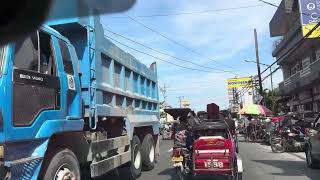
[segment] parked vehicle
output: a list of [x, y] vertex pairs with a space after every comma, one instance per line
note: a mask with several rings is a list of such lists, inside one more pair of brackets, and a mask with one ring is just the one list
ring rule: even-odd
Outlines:
[[271, 148], [273, 152], [278, 153], [284, 152], [287, 151], [304, 151], [305, 143], [305, 136], [303, 128], [297, 124], [298, 125], [294, 124], [289, 125], [285, 124], [283, 125], [278, 127], [274, 132], [271, 137]]
[[308, 130], [307, 135], [306, 143], [305, 148], [306, 160], [308, 167], [313, 168], [320, 168], [320, 119], [320, 113], [319, 113], [312, 124], [312, 127]]
[[124, 179], [136, 179], [141, 173], [142, 166], [149, 171], [154, 167], [155, 157], [158, 152], [159, 117], [158, 104], [158, 94], [156, 64], [152, 64], [149, 68], [142, 64], [132, 56], [122, 50], [105, 38], [103, 28], [97, 17], [89, 17], [55, 21], [45, 25], [25, 39], [9, 44], [2, 48], [0, 85], [0, 142], [1, 174], [12, 179], [72, 179], [79, 180], [82, 173], [87, 174], [92, 177], [97, 177], [118, 167]]
[[284, 146], [286, 151], [304, 151], [305, 143], [305, 135], [302, 129], [302, 127], [295, 125], [294, 125], [284, 128], [283, 136], [285, 141], [284, 142]]

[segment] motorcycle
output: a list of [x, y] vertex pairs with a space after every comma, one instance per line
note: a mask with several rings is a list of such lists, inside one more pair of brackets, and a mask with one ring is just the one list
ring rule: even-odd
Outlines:
[[299, 126], [294, 126], [287, 128], [287, 129], [284, 134], [285, 140], [285, 147], [286, 151], [304, 151], [305, 141], [305, 135], [301, 127]]
[[176, 174], [179, 180], [186, 180], [190, 178], [191, 174], [191, 168], [190, 170], [192, 160], [191, 159], [191, 155], [190, 150], [185, 147], [181, 146], [175, 146], [173, 150], [172, 158], [173, 166], [176, 172]]
[[305, 135], [300, 126], [296, 126], [292, 125], [294, 126], [289, 126], [281, 128], [278, 133], [271, 137], [271, 147], [273, 152], [278, 153], [284, 152], [287, 151], [303, 151], [305, 146]]
[[283, 153], [285, 150], [283, 142], [283, 139], [281, 133], [282, 135], [282, 129], [278, 129], [280, 130], [277, 130], [271, 133], [270, 142], [270, 144], [272, 152], [277, 153]]

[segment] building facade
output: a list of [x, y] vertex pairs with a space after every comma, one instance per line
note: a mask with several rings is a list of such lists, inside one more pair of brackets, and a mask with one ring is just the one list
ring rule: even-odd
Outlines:
[[294, 112], [298, 112], [305, 115], [306, 118], [310, 116], [310, 118], [314, 116], [314, 112], [320, 112], [320, 84], [319, 86], [320, 78], [320, 43], [319, 38], [313, 39], [304, 39], [302, 44], [300, 44], [303, 38], [298, 0], [282, 0], [282, 1], [270, 23], [270, 33], [271, 37], [279, 37], [274, 46], [273, 55], [277, 60], [282, 69], [284, 81], [279, 84], [280, 94], [285, 97], [288, 97], [288, 101], [287, 105], [290, 106], [290, 111]]

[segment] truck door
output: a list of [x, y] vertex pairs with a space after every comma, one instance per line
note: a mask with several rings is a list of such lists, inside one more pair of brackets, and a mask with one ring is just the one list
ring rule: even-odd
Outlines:
[[78, 109], [77, 100], [75, 100], [77, 94], [76, 87], [75, 78], [75, 74], [71, 53], [71, 48], [68, 44], [61, 40], [58, 40], [59, 47], [60, 49], [63, 66], [63, 69], [65, 73], [63, 74], [63, 78], [66, 78], [67, 83], [67, 87], [62, 89], [62, 94], [66, 94], [66, 102], [65, 102], [67, 110], [67, 116], [79, 117]]
[[17, 139], [30, 138], [34, 137], [38, 130], [45, 121], [51, 118], [57, 118], [60, 107], [60, 80], [57, 71], [57, 65], [53, 51], [52, 45], [51, 36], [45, 32], [41, 31], [38, 31], [33, 33], [28, 37], [15, 43], [14, 48], [13, 66], [12, 87], [12, 121], [14, 133], [10, 133], [13, 137], [10, 139]]

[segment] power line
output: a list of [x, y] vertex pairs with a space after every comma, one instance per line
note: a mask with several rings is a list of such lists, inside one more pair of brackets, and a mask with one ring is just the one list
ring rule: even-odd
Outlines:
[[282, 68], [280, 66], [278, 67], [269, 74], [268, 75], [264, 77], [262, 81], [266, 80], [266, 79], [280, 69]]
[[167, 63], [178, 67], [190, 70], [202, 72], [211, 73], [224, 73], [222, 72], [217, 72], [209, 71], [193, 68], [188, 67], [177, 64], [171, 62], [158, 57], [152, 55], [142, 51], [136, 49], [121, 42], [111, 37], [106, 35], [105, 37], [112, 40], [112, 41], [117, 42], [117, 43], [126, 47], [140, 53], [151, 57]]
[[194, 54], [204, 57], [207, 59], [208, 59], [226, 67], [231, 68], [235, 70], [238, 70], [234, 68], [235, 67], [229, 66], [224, 64], [219, 62], [219, 61], [213, 59], [205, 56], [198, 52], [180, 43], [175, 40], [172, 39], [157, 31], [149, 27], [143, 23], [137, 20], [130, 16], [127, 16], [129, 19], [142, 26], [156, 34], [157, 34], [162, 37], [175, 44], [193, 53]]
[[[256, 5], [243, 6], [237, 7], [226, 8], [218, 9], [207, 10], [192, 12], [177, 12], [171, 13], [155, 14], [145, 15], [141, 15], [133, 16], [139, 18], [144, 18], [161, 17], [175, 16], [186, 15], [205, 14], [217, 12], [230, 11], [234, 10], [245, 9], [264, 6], [266, 5], [262, 4], [258, 4]], [[127, 18], [129, 17], [121, 16], [118, 16], [114, 17], [110, 17], [113, 18]]]
[[287, 51], [274, 62], [263, 71], [260, 73], [263, 74], [265, 72], [272, 66], [281, 60], [285, 57], [289, 55], [303, 44], [306, 41], [306, 37], [307, 38], [320, 26], [320, 22], [318, 22], [313, 29], [312, 29], [304, 36]]
[[230, 73], [234, 74], [233, 72], [229, 71], [227, 71], [210, 67], [195, 63], [189, 60], [184, 59], [180, 58], [168, 53], [160, 51], [160, 50], [155, 49], [151, 47], [136, 41], [130, 38], [115, 32], [111, 30], [105, 26], [104, 30], [105, 30], [115, 35], [132, 42], [144, 47], [148, 49], [172, 58], [176, 59], [180, 61], [186, 62], [200, 67], [203, 68], [219, 71], [226, 72], [226, 73]]
[[[279, 6], [273, 3], [266, 1], [262, 0], [258, 0], [258, 1], [266, 4], [274, 7], [283, 9], [283, 10], [287, 11], [287, 9]], [[299, 11], [299, 14], [306, 15], [306, 16], [310, 16], [310, 14], [304, 13], [300, 13]]]
[[266, 4], [271, 6], [276, 7], [278, 8], [279, 6], [270, 2], [269, 2], [262, 0], [257, 0], [259, 1]]

